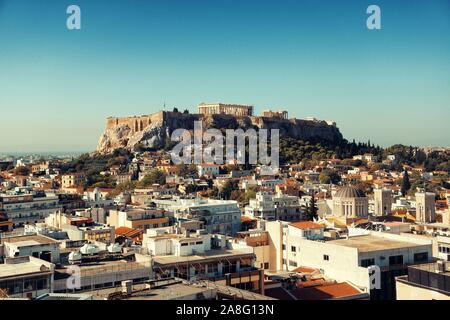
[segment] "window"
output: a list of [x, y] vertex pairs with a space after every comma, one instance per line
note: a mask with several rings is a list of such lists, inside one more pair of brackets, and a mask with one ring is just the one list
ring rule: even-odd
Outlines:
[[362, 267], [366, 268], [370, 266], [375, 265], [375, 259], [371, 258], [367, 259], [362, 259], [361, 262], [361, 267]]
[[423, 252], [421, 253], [415, 253], [414, 256], [414, 262], [421, 262], [428, 261], [428, 252]]
[[269, 263], [267, 262], [265, 263], [264, 264], [264, 269], [269, 269]]
[[198, 245], [203, 244], [203, 241], [198, 241], [194, 244]]
[[396, 256], [390, 256], [389, 259], [389, 264], [390, 266], [395, 265], [399, 265], [403, 264], [403, 255], [398, 255]]
[[328, 261], [329, 261], [329, 255], [323, 255], [323, 260]]
[[218, 265], [213, 263], [209, 264], [208, 265], [208, 273], [212, 273], [216, 274], [218, 271]]
[[296, 247], [295, 246], [291, 246], [291, 252], [296, 252]]
[[289, 266], [296, 267], [297, 267], [297, 262], [290, 260], [289, 261]]
[[188, 243], [181, 243], [181, 246], [188, 246]]
[[286, 248], [285, 244], [282, 244], [282, 250], [286, 250]]
[[443, 245], [439, 244], [438, 252], [439, 251], [441, 253], [450, 253], [450, 247], [447, 247]]

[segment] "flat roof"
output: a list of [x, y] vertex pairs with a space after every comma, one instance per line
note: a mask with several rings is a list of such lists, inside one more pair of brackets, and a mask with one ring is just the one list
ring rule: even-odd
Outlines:
[[[47, 262], [43, 261], [41, 263], [31, 260], [30, 261], [8, 264], [0, 264], [0, 278], [6, 278], [26, 275], [27, 274], [50, 272], [50, 269]], [[49, 269], [47, 270], [41, 266], [44, 266]]]
[[[131, 296], [124, 299], [128, 300], [168, 300], [179, 299], [188, 296], [200, 294], [208, 291], [213, 290], [213, 288], [209, 288], [190, 285], [179, 282], [181, 283], [168, 284], [157, 288], [151, 289], [146, 289], [145, 284], [133, 285], [133, 292]], [[105, 289], [95, 290], [95, 292], [91, 292], [96, 298], [101, 299], [106, 299], [110, 294], [122, 291], [122, 287], [117, 287]]]
[[384, 250], [389, 249], [400, 249], [404, 248], [413, 247], [423, 246], [425, 245], [406, 241], [400, 241], [372, 235], [365, 235], [361, 236], [353, 236], [346, 239], [331, 240], [327, 242], [333, 244], [342, 246], [356, 248], [360, 252], [367, 252]]
[[18, 246], [30, 246], [34, 245], [51, 244], [60, 243], [56, 240], [52, 239], [52, 238], [40, 235], [28, 235], [24, 236], [18, 236], [3, 238], [2, 241], [4, 243], [13, 243], [17, 245]]
[[213, 250], [205, 251], [205, 253], [201, 255], [179, 256], [170, 255], [162, 256], [156, 256], [153, 258], [154, 262], [162, 265], [169, 264], [185, 262], [192, 262], [204, 260], [214, 259], [237, 256], [238, 257], [242, 255], [255, 255], [251, 252], [242, 250], [238, 250]]

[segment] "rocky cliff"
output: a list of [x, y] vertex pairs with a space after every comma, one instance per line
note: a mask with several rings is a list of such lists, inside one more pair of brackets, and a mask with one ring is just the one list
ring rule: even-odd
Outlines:
[[119, 118], [108, 118], [105, 132], [101, 135], [96, 151], [103, 154], [113, 152], [115, 149], [122, 148], [130, 150], [136, 150], [140, 148], [148, 148], [153, 149], [163, 147], [173, 131], [178, 128], [184, 128], [190, 130], [194, 130], [194, 121], [198, 120], [202, 121], [204, 130], [209, 128], [228, 129], [235, 129], [242, 128], [244, 131], [250, 128], [259, 129], [280, 129], [280, 137], [284, 137], [288, 136], [297, 139], [307, 140], [314, 139], [324, 140], [332, 142], [337, 142], [342, 141], [343, 137], [338, 128], [323, 121], [311, 121], [295, 119], [285, 119], [261, 117], [234, 117], [236, 116], [217, 114], [213, 115], [187, 114], [172, 112], [161, 111], [151, 115], [138, 116]]

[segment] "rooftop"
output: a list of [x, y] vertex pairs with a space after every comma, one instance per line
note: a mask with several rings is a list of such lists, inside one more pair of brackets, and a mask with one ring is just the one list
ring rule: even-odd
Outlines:
[[28, 274], [34, 274], [51, 271], [52, 264], [43, 260], [31, 257], [22, 257], [20, 258], [11, 259], [11, 263], [0, 264], [0, 278], [5, 278], [18, 276], [22, 276]]
[[324, 284], [311, 287], [299, 288], [291, 291], [292, 295], [293, 295], [299, 300], [320, 300], [335, 299], [356, 298], [361, 295], [360, 299], [361, 298], [366, 298], [367, 294], [365, 294], [361, 291], [355, 287], [346, 282], [341, 283]]
[[[173, 281], [172, 283], [168, 282], [164, 285], [159, 286], [151, 289], [144, 284], [133, 285], [133, 292], [130, 296], [125, 296], [121, 299], [132, 300], [176, 300], [191, 297], [194, 295], [197, 297], [205, 296], [206, 293], [211, 293], [215, 296], [213, 288], [197, 286], [180, 281]], [[122, 287], [119, 287], [97, 290], [91, 293], [98, 299], [107, 299], [116, 294], [120, 294], [122, 291]]]
[[252, 252], [244, 250], [239, 250], [233, 249], [235, 250], [224, 249], [226, 250], [212, 250], [206, 251], [201, 255], [179, 256], [170, 255], [162, 256], [154, 256], [154, 262], [161, 265], [170, 264], [175, 264], [185, 262], [192, 262], [206, 260], [210, 259], [213, 260], [217, 259], [226, 258], [238, 257], [242, 255], [248, 256], [249, 255], [254, 255]]
[[5, 238], [4, 237], [1, 241], [4, 243], [13, 243], [17, 245], [18, 246], [30, 246], [48, 244], [52, 244], [59, 243], [59, 242], [51, 238], [41, 235], [28, 235], [24, 236], [17, 236]]
[[356, 248], [360, 252], [368, 252], [384, 250], [395, 249], [399, 249], [411, 247], [424, 246], [410, 241], [402, 241], [390, 239], [378, 236], [370, 235], [364, 235], [362, 236], [354, 236], [347, 239], [331, 240], [327, 242], [341, 246]]
[[296, 228], [304, 230], [313, 229], [323, 229], [324, 227], [323, 225], [319, 224], [309, 221], [299, 221], [301, 222], [296, 222], [288, 224]]

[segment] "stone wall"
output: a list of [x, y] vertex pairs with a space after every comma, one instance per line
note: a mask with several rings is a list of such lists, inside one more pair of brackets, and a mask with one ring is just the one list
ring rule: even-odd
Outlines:
[[123, 125], [128, 126], [133, 133], [142, 131], [152, 123], [159, 122], [163, 120], [165, 112], [161, 111], [150, 115], [133, 116], [127, 117], [111, 117], [107, 118], [106, 130], [110, 129], [114, 129], [116, 127]]

